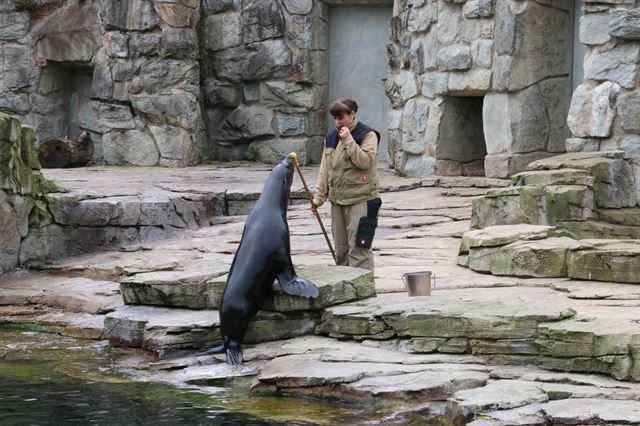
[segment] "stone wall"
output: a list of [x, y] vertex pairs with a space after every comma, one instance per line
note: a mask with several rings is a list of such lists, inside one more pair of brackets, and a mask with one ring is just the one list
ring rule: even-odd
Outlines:
[[0, 275], [18, 266], [22, 242], [27, 236], [30, 229], [47, 226], [52, 219], [47, 209], [45, 193], [62, 190], [53, 183], [45, 179], [39, 171], [40, 167], [37, 157], [32, 147], [35, 137], [34, 129], [29, 127], [22, 127], [18, 120], [5, 114], [0, 114], [0, 235], [2, 235], [2, 247], [0, 251]]
[[[636, 182], [640, 182], [640, 82], [639, 78], [640, 56], [640, 9], [636, 0], [601, 0], [597, 2], [583, 1], [583, 15], [580, 20], [579, 37], [581, 42], [587, 46], [587, 53], [584, 63], [584, 82], [577, 87], [573, 94], [567, 121], [573, 136], [566, 141], [566, 151], [602, 151], [616, 149], [622, 149], [630, 158], [635, 171]], [[640, 194], [640, 185], [636, 185], [636, 199]]]
[[[325, 132], [328, 85], [328, 10], [331, 5], [353, 3], [345, 0], [171, 0], [0, 0], [0, 110], [16, 115], [36, 129], [38, 141], [90, 131], [95, 144], [94, 162], [113, 165], [187, 166], [208, 159], [253, 159], [273, 163], [290, 151], [297, 151], [303, 164], [319, 161]], [[588, 46], [583, 82], [571, 97], [572, 2], [564, 0], [395, 0], [388, 50], [390, 69], [386, 90], [391, 103], [388, 120], [389, 149], [393, 167], [402, 175], [481, 175], [505, 177], [523, 170], [528, 162], [566, 151], [622, 149], [630, 154], [640, 175], [638, 70], [638, 0], [581, 1], [580, 42]]]
[[483, 174], [493, 177], [505, 177], [521, 170], [531, 161], [564, 151], [568, 132], [566, 122], [571, 90], [571, 1], [479, 0], [454, 1], [438, 0], [396, 0], [396, 16], [392, 18], [391, 41], [388, 47], [391, 73], [386, 89], [392, 105], [389, 120], [389, 150], [396, 170], [402, 175], [419, 176], [434, 174], [474, 175]]
[[327, 69], [327, 5], [319, 0], [289, 0], [275, 1], [253, 0], [208, 0], [204, 8], [203, 43], [203, 78], [206, 119], [210, 144], [214, 147], [218, 158], [231, 159], [254, 159], [271, 163], [278, 162], [287, 152], [296, 151], [302, 163], [319, 162], [326, 125]]
[[36, 128], [39, 143], [49, 138], [74, 135], [83, 130], [90, 131], [96, 147], [93, 162], [111, 165], [160, 166], [192, 166], [205, 159], [255, 159], [267, 162], [278, 162], [286, 152], [298, 151], [301, 162], [319, 161], [326, 120], [325, 111], [327, 91], [327, 7], [324, 2], [311, 0], [208, 0], [202, 3], [198, 0], [86, 0], [1, 0], [0, 5], [0, 48], [4, 69], [0, 77], [0, 110], [16, 115]]
[[95, 145], [94, 161], [111, 165], [162, 166], [183, 166], [196, 164], [206, 143], [200, 104], [200, 53], [196, 26], [200, 21], [200, 0], [169, 2], [142, 0], [65, 1], [41, 0], [1, 0], [0, 5], [0, 55], [2, 59], [2, 73], [0, 79], [0, 110], [16, 115], [36, 129], [39, 143], [49, 138], [76, 134], [82, 130], [89, 130]]

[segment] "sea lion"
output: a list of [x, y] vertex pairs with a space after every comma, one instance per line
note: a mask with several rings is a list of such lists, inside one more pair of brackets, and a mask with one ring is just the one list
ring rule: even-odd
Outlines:
[[241, 239], [230, 269], [220, 306], [220, 321], [222, 344], [207, 351], [208, 354], [226, 352], [227, 364], [240, 364], [243, 360], [241, 345], [249, 322], [257, 312], [265, 299], [272, 291], [273, 282], [277, 279], [283, 291], [287, 294], [314, 298], [319, 295], [319, 290], [313, 283], [297, 276], [292, 263], [290, 248], [290, 235], [286, 215], [293, 175], [294, 163], [292, 157], [288, 155], [270, 174], [257, 202], [247, 218]]

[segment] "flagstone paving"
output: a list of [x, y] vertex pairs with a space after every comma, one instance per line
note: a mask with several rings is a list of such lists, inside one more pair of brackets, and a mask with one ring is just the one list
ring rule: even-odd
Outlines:
[[[165, 203], [168, 199], [221, 200], [219, 210], [187, 221], [173, 238], [117, 245], [118, 249], [37, 263], [37, 270], [13, 273], [0, 279], [0, 323], [29, 324], [41, 330], [93, 339], [109, 339], [117, 351], [119, 346], [139, 347], [154, 354], [154, 361], [136, 356], [118, 366], [134, 380], [151, 380], [177, 384], [204, 384], [215, 378], [254, 375], [252, 390], [354, 399], [375, 397], [401, 401], [396, 418], [431, 418], [444, 415], [462, 424], [555, 424], [628, 423], [640, 421], [640, 307], [639, 286], [548, 277], [537, 278], [487, 275], [459, 265], [462, 236], [470, 228], [472, 198], [490, 188], [504, 188], [510, 182], [483, 178], [454, 178], [404, 179], [382, 170], [383, 203], [374, 245], [376, 266], [374, 283], [364, 278], [368, 273], [348, 268], [332, 277], [332, 259], [316, 221], [306, 206], [300, 181], [294, 178], [293, 201], [288, 213], [293, 261], [300, 275], [312, 277], [326, 290], [321, 303], [278, 298], [269, 300], [247, 334], [246, 363], [239, 367], [226, 366], [223, 355], [199, 355], [198, 350], [214, 344], [219, 337], [219, 321], [215, 307], [242, 231], [244, 220], [268, 173], [269, 167], [236, 163], [192, 169], [130, 169], [98, 168], [44, 170], [45, 175], [65, 185], [71, 192], [58, 195], [69, 218], [78, 213], [63, 202], [100, 200], [128, 212], [124, 203]], [[409, 297], [400, 278], [405, 272], [434, 271], [437, 283], [431, 297]], [[316, 168], [303, 168], [307, 182], [315, 182]], [[330, 228], [329, 206], [319, 209], [326, 227]], [[149, 304], [161, 293], [167, 303], [144, 306], [124, 302]], [[131, 289], [139, 287], [157, 295], [142, 296]], [[482, 234], [471, 246], [482, 247]]]

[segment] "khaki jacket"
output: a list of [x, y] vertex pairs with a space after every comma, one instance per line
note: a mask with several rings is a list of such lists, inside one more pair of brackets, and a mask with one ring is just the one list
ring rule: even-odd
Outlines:
[[[379, 181], [377, 173], [377, 156], [378, 138], [374, 132], [368, 132], [359, 146], [352, 137], [347, 140], [340, 140], [336, 148], [329, 148], [325, 147], [320, 166], [317, 187], [313, 199], [315, 206], [321, 206], [328, 198], [333, 204], [350, 205], [369, 200], [379, 196]], [[351, 131], [356, 127], [357, 121], [355, 120], [349, 128]]]

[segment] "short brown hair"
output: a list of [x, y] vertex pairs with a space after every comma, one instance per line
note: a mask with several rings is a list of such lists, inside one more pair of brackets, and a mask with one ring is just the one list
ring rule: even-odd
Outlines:
[[340, 97], [333, 102], [330, 106], [329, 111], [332, 117], [339, 117], [344, 114], [348, 114], [358, 111], [358, 104], [354, 100], [344, 97]]

